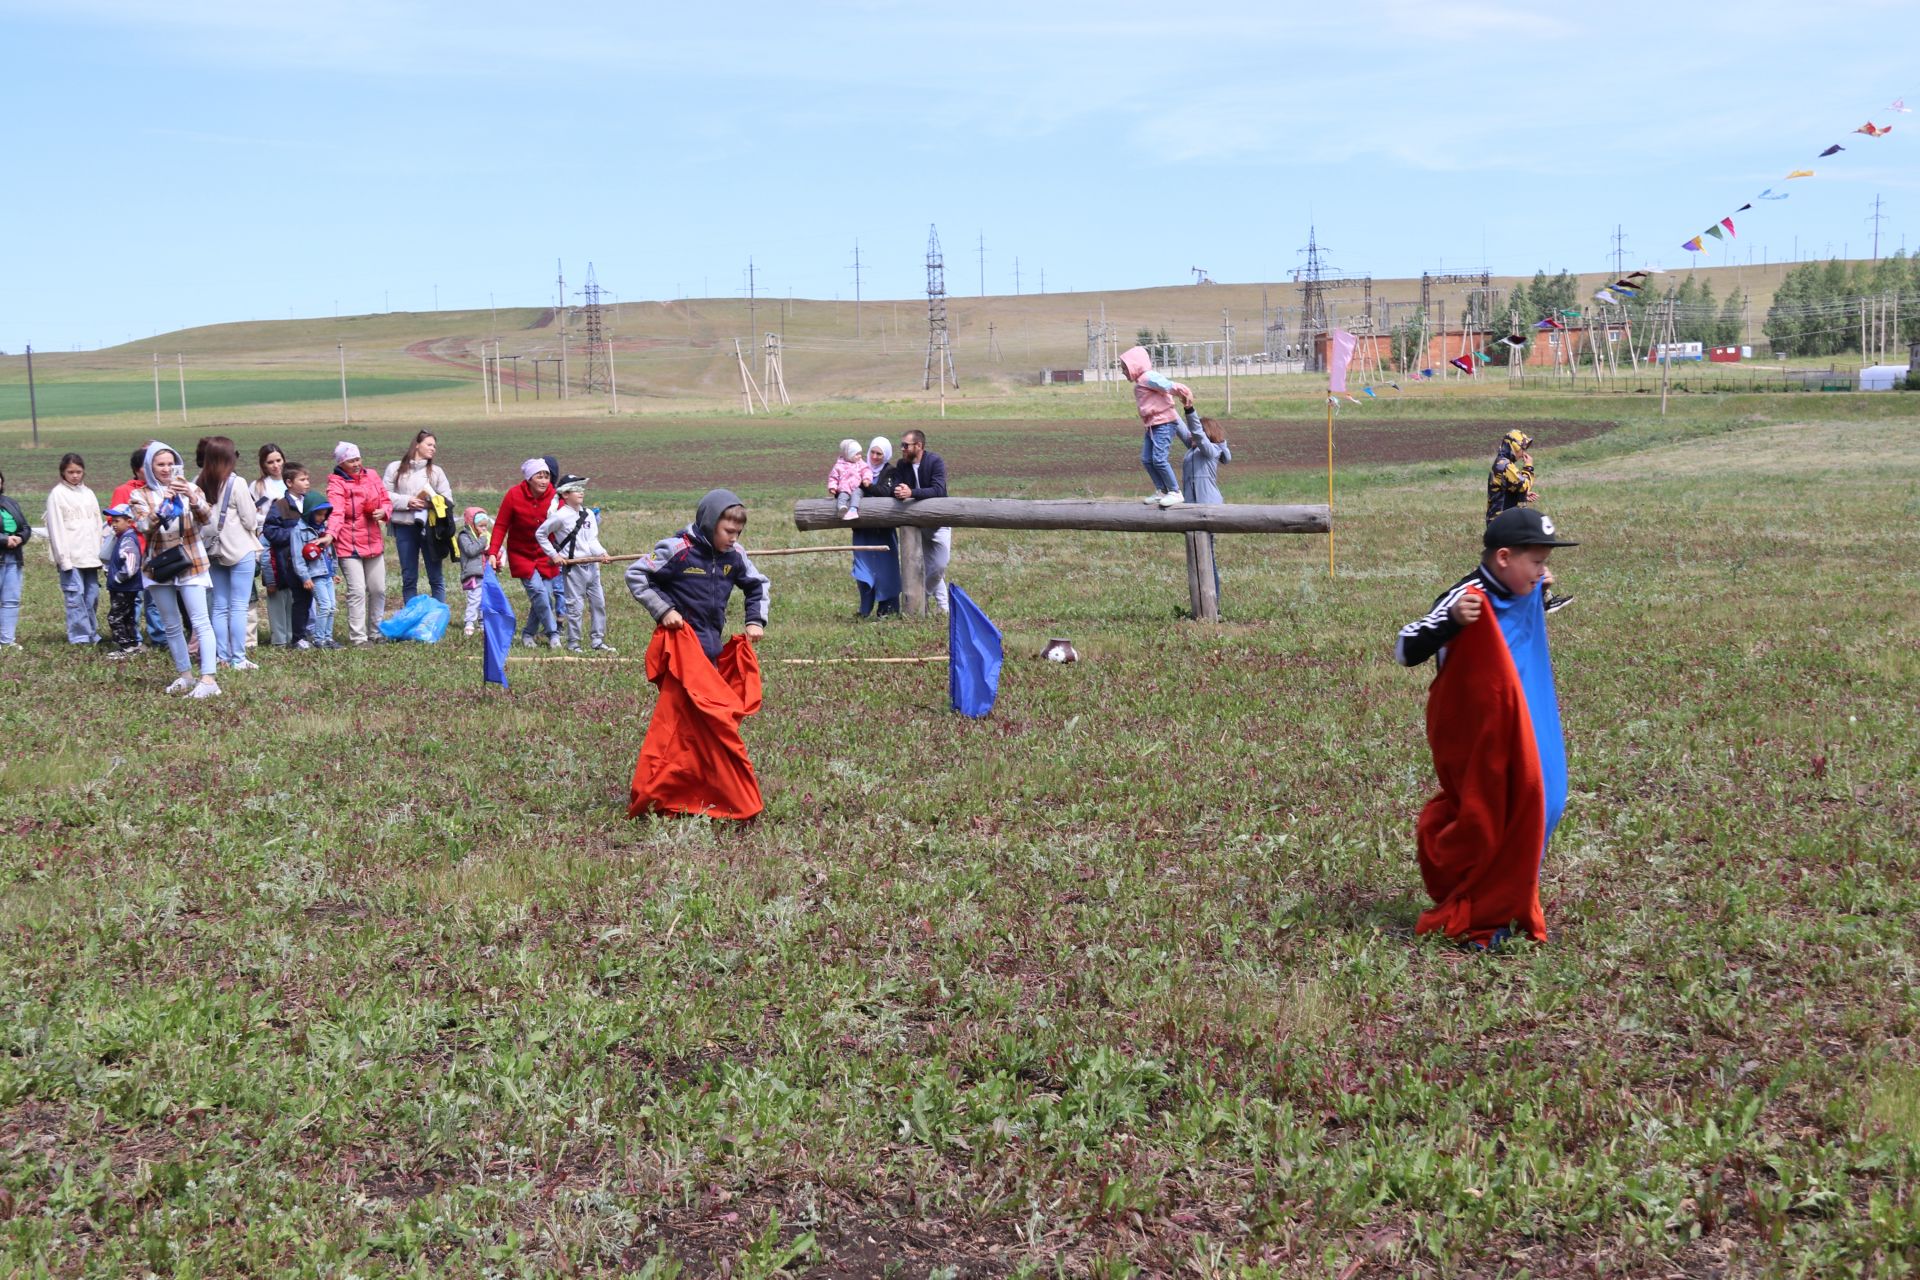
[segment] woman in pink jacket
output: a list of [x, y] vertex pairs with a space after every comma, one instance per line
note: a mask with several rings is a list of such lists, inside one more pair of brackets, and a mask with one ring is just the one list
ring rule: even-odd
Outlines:
[[327, 500], [333, 508], [327, 526], [346, 586], [346, 613], [350, 642], [357, 646], [383, 639], [377, 627], [384, 614], [384, 525], [392, 510], [392, 499], [381, 477], [363, 468], [359, 446], [341, 441], [334, 450], [336, 466], [326, 483]]

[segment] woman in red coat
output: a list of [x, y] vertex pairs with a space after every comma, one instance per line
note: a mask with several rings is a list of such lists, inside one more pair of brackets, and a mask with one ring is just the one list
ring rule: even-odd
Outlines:
[[534, 535], [550, 514], [553, 506], [552, 477], [546, 460], [532, 457], [522, 464], [524, 481], [506, 492], [498, 510], [488, 550], [488, 558], [497, 570], [504, 566], [526, 591], [530, 607], [520, 642], [532, 648], [538, 635], [545, 634], [552, 649], [562, 644], [554, 605], [554, 581], [562, 570], [539, 548]]
[[346, 583], [346, 614], [350, 641], [356, 646], [383, 640], [377, 626], [384, 616], [385, 594], [384, 570], [385, 524], [391, 513], [392, 499], [380, 476], [363, 468], [359, 446], [342, 441], [335, 446], [336, 467], [326, 482], [326, 497], [332, 508], [327, 531], [334, 539], [333, 547]]

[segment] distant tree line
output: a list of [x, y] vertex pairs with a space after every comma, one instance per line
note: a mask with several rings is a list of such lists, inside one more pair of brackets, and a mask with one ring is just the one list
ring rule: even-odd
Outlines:
[[1875, 316], [1894, 330], [1892, 344], [1902, 350], [1920, 335], [1920, 282], [1920, 255], [1910, 259], [1902, 252], [1876, 262], [1809, 262], [1791, 269], [1776, 292], [1763, 326], [1777, 356], [1818, 356], [1860, 352], [1863, 315], [1866, 320], [1871, 344]]

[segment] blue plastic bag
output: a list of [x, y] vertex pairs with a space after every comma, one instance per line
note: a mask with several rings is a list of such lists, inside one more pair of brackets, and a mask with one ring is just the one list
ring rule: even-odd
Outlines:
[[450, 607], [427, 594], [410, 599], [393, 617], [377, 624], [382, 634], [390, 640], [436, 643], [443, 637], [450, 623]]

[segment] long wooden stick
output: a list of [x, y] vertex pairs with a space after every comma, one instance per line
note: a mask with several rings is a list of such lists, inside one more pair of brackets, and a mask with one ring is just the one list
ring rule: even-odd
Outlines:
[[773, 660], [782, 664], [793, 665], [870, 664], [924, 664], [950, 661], [949, 655], [942, 654], [922, 657], [899, 657], [804, 659], [793, 658]]
[[[753, 558], [802, 554], [814, 554], [840, 552], [889, 552], [894, 549], [886, 546], [864, 545], [834, 545], [814, 547], [780, 548], [748, 551], [748, 555]], [[609, 562], [619, 563], [637, 561], [652, 552], [609, 556]], [[559, 561], [555, 563], [572, 563], [569, 561]]]

